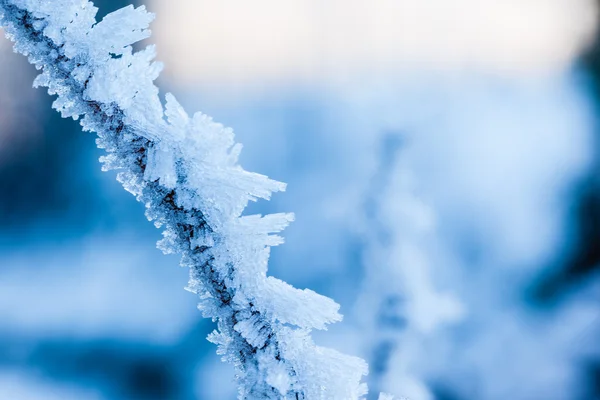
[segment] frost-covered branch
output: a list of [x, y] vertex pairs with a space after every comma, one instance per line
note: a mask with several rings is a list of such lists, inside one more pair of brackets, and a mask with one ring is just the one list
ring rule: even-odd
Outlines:
[[241, 216], [249, 200], [269, 199], [273, 192], [285, 190], [284, 184], [242, 169], [236, 162], [242, 146], [235, 144], [233, 132], [200, 113], [188, 116], [172, 95], [166, 94], [166, 106], [162, 105], [154, 82], [162, 67], [153, 61], [155, 54], [153, 45], [134, 54], [131, 45], [150, 36], [148, 25], [154, 17], [143, 8], [123, 8], [96, 22], [96, 8], [87, 0], [0, 0], [0, 24], [15, 43], [15, 49], [26, 56], [42, 72], [34, 82], [34, 86], [47, 86], [50, 94], [58, 96], [53, 105], [64, 117], [80, 118], [84, 130], [98, 133], [97, 145], [108, 153], [102, 159], [104, 170], [119, 169], [118, 180], [147, 207], [146, 216], [164, 230], [159, 246], [165, 253], [182, 254], [181, 264], [190, 268], [189, 290], [199, 295], [202, 314], [218, 322], [218, 329], [209, 336], [224, 359], [234, 364], [238, 373], [241, 398], [330, 399], [355, 400], [366, 393], [366, 386], [359, 381], [366, 372], [365, 361], [316, 346], [310, 336], [311, 329], [326, 329], [327, 324], [341, 320], [337, 303], [310, 290], [299, 290], [266, 274], [270, 247], [282, 243], [282, 238], [272, 234], [283, 230], [293, 218], [293, 214], [278, 214], [263, 216]]
[[457, 321], [462, 315], [462, 305], [453, 295], [439, 291], [436, 286], [428, 252], [435, 237], [435, 215], [432, 209], [419, 198], [415, 177], [412, 173], [409, 162], [400, 152], [404, 138], [395, 133], [386, 133], [382, 138], [380, 164], [371, 181], [365, 206], [364, 231], [366, 246], [364, 253], [364, 274], [362, 291], [356, 302], [356, 313], [360, 322], [365, 350], [371, 365], [369, 385], [372, 390], [370, 398], [376, 399], [376, 392], [383, 390], [421, 400], [430, 400], [434, 397], [416, 371], [418, 363], [426, 352], [426, 340], [443, 326]]

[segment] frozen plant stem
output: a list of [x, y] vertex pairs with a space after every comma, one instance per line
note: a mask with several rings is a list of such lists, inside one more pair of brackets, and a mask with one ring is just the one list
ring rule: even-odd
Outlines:
[[154, 82], [162, 67], [154, 61], [154, 46], [134, 54], [131, 45], [150, 36], [148, 25], [154, 17], [143, 8], [127, 7], [108, 15], [100, 23], [95, 20], [97, 9], [87, 0], [0, 0], [0, 24], [15, 43], [15, 50], [25, 55], [41, 72], [33, 85], [48, 87], [49, 94], [58, 96], [53, 105], [64, 117], [80, 118], [84, 130], [97, 132], [97, 145], [108, 153], [101, 159], [104, 170], [119, 169], [118, 180], [146, 206], [146, 215], [158, 227], [164, 227], [163, 238], [157, 245], [166, 253], [182, 254], [181, 264], [190, 268], [189, 290], [199, 295], [202, 313], [219, 324], [208, 339], [218, 345], [218, 353], [236, 367], [239, 386], [239, 397], [243, 399], [358, 399], [366, 393], [366, 385], [360, 382], [367, 369], [363, 360], [316, 346], [310, 336], [311, 329], [326, 329], [327, 324], [341, 320], [337, 303], [310, 290], [299, 290], [266, 274], [270, 248], [283, 242], [281, 237], [270, 234], [284, 230], [294, 215], [241, 216], [249, 200], [269, 199], [272, 192], [285, 190], [285, 185], [242, 169], [236, 162], [242, 146], [235, 144], [233, 132], [200, 113], [189, 117], [171, 94], [167, 94], [165, 108], [161, 103]]
[[404, 144], [405, 137], [393, 132], [382, 135], [380, 154], [378, 158], [381, 162], [371, 180], [363, 220], [365, 242], [364, 257], [364, 273], [361, 292], [356, 301], [356, 314], [361, 324], [361, 334], [366, 352], [370, 353], [371, 371], [369, 385], [372, 390], [370, 398], [374, 400], [378, 391], [401, 392], [409, 398], [423, 400], [434, 398], [423, 377], [415, 374], [417, 365], [427, 351], [427, 342], [445, 326], [458, 321], [462, 316], [463, 311], [461, 303], [453, 295], [438, 290], [431, 268], [432, 261], [428, 251], [436, 239], [435, 212], [420, 197], [415, 177], [411, 170], [409, 147]]

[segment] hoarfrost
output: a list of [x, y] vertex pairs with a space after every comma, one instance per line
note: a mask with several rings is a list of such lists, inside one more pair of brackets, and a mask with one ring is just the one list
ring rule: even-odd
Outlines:
[[84, 130], [97, 132], [97, 145], [108, 153], [101, 159], [104, 170], [119, 170], [118, 180], [145, 205], [147, 218], [165, 230], [158, 246], [165, 252], [182, 254], [181, 264], [190, 268], [189, 290], [199, 295], [202, 314], [218, 322], [218, 328], [208, 339], [218, 345], [218, 354], [237, 368], [240, 398], [333, 399], [347, 400], [361, 398], [366, 392], [366, 385], [360, 382], [367, 369], [363, 360], [316, 346], [310, 336], [310, 329], [325, 329], [327, 324], [342, 320], [336, 302], [309, 290], [299, 290], [266, 274], [270, 248], [283, 242], [277, 234], [293, 220], [292, 213], [263, 216], [241, 216], [249, 201], [269, 199], [272, 193], [285, 190], [285, 184], [242, 169], [237, 162], [242, 147], [235, 143], [233, 132], [200, 112], [189, 116], [172, 95], [167, 94], [164, 109], [154, 82], [163, 67], [154, 61], [155, 51], [153, 45], [134, 53], [132, 44], [150, 36], [149, 24], [154, 17], [142, 7], [127, 7], [108, 15], [100, 23], [95, 20], [97, 9], [87, 0], [0, 0], [0, 24], [15, 43], [15, 50], [25, 55], [41, 72], [34, 85], [47, 87], [50, 94], [58, 96], [53, 105], [64, 117], [80, 118]]

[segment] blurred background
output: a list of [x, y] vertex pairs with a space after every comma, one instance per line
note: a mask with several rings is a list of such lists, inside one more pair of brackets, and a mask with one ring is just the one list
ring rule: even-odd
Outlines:
[[[271, 273], [301, 288], [309, 287], [340, 302], [345, 320], [316, 335], [317, 343], [365, 358], [370, 364], [368, 383], [373, 393], [384, 391], [413, 400], [600, 400], [600, 61], [599, 4], [591, 0], [291, 0], [284, 2], [273, 0], [148, 0], [147, 7], [157, 14], [151, 39], [166, 67], [158, 86], [175, 93], [189, 111], [201, 110], [234, 129], [243, 147], [242, 166], [288, 183], [288, 192], [251, 206], [247, 213], [295, 211], [297, 221], [285, 232], [286, 244], [272, 250]], [[154, 247], [161, 233], [145, 220], [143, 206], [119, 186], [113, 173], [100, 173], [94, 139], [71, 120], [63, 120], [50, 107], [51, 97], [30, 87], [36, 71], [21, 57], [12, 53], [8, 40], [0, 42], [0, 399], [39, 400], [235, 399], [234, 369], [221, 361], [205, 338], [214, 325], [200, 317], [194, 296], [184, 291], [188, 276], [174, 256], [162, 256]], [[129, 3], [123, 0], [97, 0], [100, 17]]]

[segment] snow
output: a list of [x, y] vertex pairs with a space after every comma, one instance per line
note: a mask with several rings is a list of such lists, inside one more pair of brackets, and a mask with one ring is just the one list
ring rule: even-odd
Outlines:
[[327, 324], [341, 320], [336, 302], [309, 290], [298, 290], [266, 274], [271, 247], [283, 242], [277, 234], [292, 220], [294, 215], [242, 216], [249, 201], [269, 200], [273, 192], [285, 191], [285, 184], [245, 170], [238, 163], [241, 146], [235, 143], [233, 132], [200, 112], [189, 116], [172, 95], [166, 94], [166, 107], [161, 104], [158, 88], [153, 84], [163, 66], [154, 62], [155, 52], [153, 45], [135, 53], [130, 45], [150, 36], [148, 27], [154, 16], [141, 7], [127, 7], [109, 15], [99, 22], [95, 20], [97, 9], [86, 0], [0, 0], [0, 23], [15, 42], [15, 49], [28, 57], [42, 73], [35, 82], [35, 86], [47, 86], [50, 94], [58, 96], [53, 107], [65, 117], [79, 118], [84, 129], [98, 133], [97, 145], [108, 153], [102, 158], [104, 170], [119, 169], [118, 180], [147, 207], [146, 217], [164, 230], [159, 246], [164, 252], [182, 254], [181, 264], [190, 268], [190, 289], [200, 295], [202, 314], [218, 322], [218, 329], [208, 338], [219, 345], [218, 353], [237, 367], [240, 398], [321, 398], [347, 400], [362, 397], [367, 387], [359, 382], [367, 370], [366, 363], [360, 359], [316, 346], [310, 336], [311, 329], [325, 329]]

